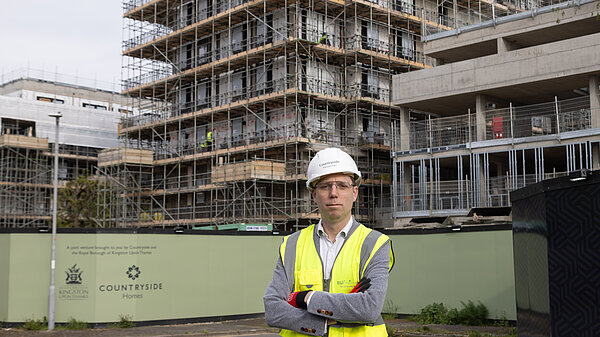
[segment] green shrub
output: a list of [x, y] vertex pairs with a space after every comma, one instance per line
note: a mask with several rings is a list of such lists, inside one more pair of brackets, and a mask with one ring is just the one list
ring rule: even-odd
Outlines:
[[422, 309], [420, 313], [417, 317], [417, 322], [424, 324], [457, 324], [457, 320], [458, 312], [456, 309], [447, 308], [443, 303], [435, 303], [428, 305]]
[[37, 319], [27, 319], [22, 327], [25, 330], [43, 330], [47, 329], [48, 325], [47, 319], [44, 315], [43, 320]]
[[120, 315], [120, 321], [117, 323], [117, 327], [120, 328], [131, 328], [135, 326], [131, 319], [131, 316], [127, 315]]
[[459, 317], [460, 313], [459, 312], [456, 308], [451, 308], [453, 309], [449, 309], [447, 314], [446, 315], [445, 319], [444, 319], [442, 324], [454, 325], [459, 324]]
[[443, 324], [454, 325], [458, 324], [465, 325], [484, 325], [489, 314], [489, 312], [485, 305], [480, 302], [476, 306], [471, 300], [466, 304], [461, 301], [463, 308], [460, 310], [446, 307], [443, 303], [435, 303], [428, 305], [422, 309], [417, 317], [416, 321], [422, 324]]
[[476, 306], [470, 299], [467, 304], [461, 301], [463, 307], [458, 313], [458, 324], [476, 326], [485, 325], [489, 312], [487, 308], [484, 304], [480, 302]]
[[421, 309], [420, 313], [418, 317], [418, 322], [422, 324], [440, 324], [440, 323], [446, 315], [448, 310], [443, 303], [434, 303], [428, 305]]
[[71, 330], [81, 330], [86, 329], [88, 328], [88, 324], [86, 322], [75, 320], [77, 319], [71, 318], [70, 318], [66, 324], [65, 323], [64, 328]]

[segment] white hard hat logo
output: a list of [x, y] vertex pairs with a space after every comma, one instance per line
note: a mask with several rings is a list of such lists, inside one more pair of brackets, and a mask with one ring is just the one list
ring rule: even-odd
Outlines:
[[312, 190], [312, 184], [319, 180], [322, 177], [329, 174], [340, 173], [351, 175], [356, 185], [360, 185], [361, 175], [354, 160], [345, 152], [337, 148], [327, 148], [320, 151], [313, 157], [308, 167], [307, 174], [307, 187]]
[[337, 161], [331, 161], [323, 163], [319, 163], [319, 167], [324, 168], [325, 168], [335, 165], [339, 164], [340, 162], [336, 160]]

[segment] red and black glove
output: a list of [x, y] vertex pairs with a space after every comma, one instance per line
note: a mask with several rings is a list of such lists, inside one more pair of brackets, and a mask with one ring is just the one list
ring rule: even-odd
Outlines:
[[288, 303], [296, 308], [307, 309], [307, 304], [305, 300], [306, 296], [309, 291], [301, 291], [299, 292], [294, 292], [289, 294], [287, 300]]
[[367, 290], [370, 287], [371, 283], [369, 278], [362, 278], [357, 284], [349, 293], [354, 293], [363, 292]]

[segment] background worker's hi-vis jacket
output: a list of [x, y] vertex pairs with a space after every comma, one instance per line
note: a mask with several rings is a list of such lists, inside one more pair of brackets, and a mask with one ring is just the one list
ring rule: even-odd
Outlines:
[[[327, 335], [331, 337], [346, 336], [387, 336], [386, 328], [380, 314], [386, 294], [388, 274], [393, 265], [393, 255], [389, 237], [359, 224], [355, 220], [333, 265], [330, 280], [323, 280], [323, 268], [319, 253], [319, 239], [314, 225], [286, 237], [280, 248], [280, 257], [272, 280], [264, 296], [266, 318], [269, 325], [283, 328], [281, 336]], [[307, 310], [294, 308], [285, 301], [288, 293], [306, 290], [314, 290]], [[348, 294], [363, 276], [371, 279], [371, 287], [365, 293]], [[339, 322], [326, 328], [325, 322], [328, 318]]]

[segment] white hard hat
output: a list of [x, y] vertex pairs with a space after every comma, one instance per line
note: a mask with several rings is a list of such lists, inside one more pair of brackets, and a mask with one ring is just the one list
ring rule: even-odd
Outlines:
[[315, 155], [309, 164], [307, 175], [307, 188], [312, 191], [312, 185], [322, 177], [326, 175], [337, 173], [342, 173], [352, 175], [355, 184], [359, 185], [361, 181], [361, 174], [355, 162], [350, 155], [338, 148], [326, 148], [316, 153]]

